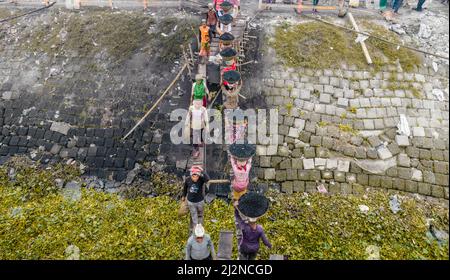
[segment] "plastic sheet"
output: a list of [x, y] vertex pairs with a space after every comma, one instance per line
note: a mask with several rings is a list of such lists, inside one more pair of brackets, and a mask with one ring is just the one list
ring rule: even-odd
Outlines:
[[398, 200], [397, 195], [394, 195], [390, 197], [390, 199], [389, 203], [391, 211], [395, 214], [401, 210], [400, 206], [400, 202]]
[[409, 137], [411, 134], [408, 122], [406, 117], [404, 114], [400, 114], [400, 121], [398, 125], [397, 126], [398, 130], [396, 131], [401, 135], [405, 135]]

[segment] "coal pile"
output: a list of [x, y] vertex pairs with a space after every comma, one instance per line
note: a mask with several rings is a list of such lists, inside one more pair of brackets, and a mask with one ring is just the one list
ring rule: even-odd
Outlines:
[[239, 159], [248, 159], [255, 155], [256, 151], [256, 147], [255, 145], [247, 144], [238, 144], [234, 143], [229, 147], [229, 151], [232, 156]]
[[228, 71], [223, 74], [223, 79], [228, 82], [228, 83], [233, 84], [241, 80], [241, 76], [239, 72], [232, 70]]
[[241, 213], [247, 217], [253, 218], [257, 218], [263, 216], [267, 212], [269, 207], [269, 203], [268, 199], [264, 196], [260, 194], [253, 192], [249, 192], [240, 197], [238, 205], [238, 209]]
[[235, 38], [233, 34], [226, 32], [222, 34], [219, 38], [219, 40], [228, 42], [231, 41], [235, 40]]
[[236, 56], [237, 54], [237, 52], [232, 48], [227, 48], [225, 49], [220, 52], [220, 56], [224, 58], [231, 58]]
[[230, 14], [226, 14], [224, 15], [220, 17], [219, 16], [219, 21], [224, 24], [226, 25], [230, 24], [233, 20], [233, 18]]

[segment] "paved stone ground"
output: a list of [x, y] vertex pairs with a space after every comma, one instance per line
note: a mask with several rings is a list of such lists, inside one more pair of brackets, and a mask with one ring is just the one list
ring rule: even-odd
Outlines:
[[[323, 184], [329, 193], [363, 193], [365, 188], [369, 186], [409, 192], [445, 199], [448, 205], [449, 167], [448, 151], [449, 147], [449, 102], [448, 71], [444, 65], [436, 72], [431, 66], [423, 67], [416, 73], [401, 72], [395, 67], [388, 67], [379, 72], [361, 70], [348, 66], [332, 69], [315, 70], [286, 68], [273, 59], [276, 55], [272, 49], [263, 43], [263, 48], [267, 50], [264, 54], [264, 73], [255, 79], [262, 80], [262, 89], [268, 105], [279, 109], [279, 146], [258, 146], [258, 177], [270, 185], [279, 186], [283, 192], [316, 192], [318, 185]], [[401, 114], [406, 116], [411, 132], [411, 137], [397, 135], [397, 125]], [[275, 20], [266, 19], [258, 22], [269, 35]], [[278, 16], [278, 23], [287, 20], [292, 20], [292, 16]], [[441, 92], [446, 100], [441, 101], [435, 96]], [[401, 88], [393, 84], [405, 86]]]

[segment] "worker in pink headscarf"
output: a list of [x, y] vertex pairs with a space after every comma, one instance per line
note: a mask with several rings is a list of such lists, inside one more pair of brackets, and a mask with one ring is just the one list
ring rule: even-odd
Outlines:
[[215, 11], [216, 10], [219, 17], [223, 15], [223, 11], [220, 5], [226, 0], [214, 0], [215, 7]]
[[233, 198], [236, 202], [240, 197], [247, 192], [247, 188], [249, 183], [249, 175], [251, 167], [252, 158], [245, 161], [241, 161], [232, 157], [231, 156], [230, 160], [233, 171], [233, 178], [231, 184], [233, 191]]
[[229, 2], [234, 6], [233, 9], [233, 16], [234, 18], [237, 17], [240, 10], [240, 0], [226, 0]]

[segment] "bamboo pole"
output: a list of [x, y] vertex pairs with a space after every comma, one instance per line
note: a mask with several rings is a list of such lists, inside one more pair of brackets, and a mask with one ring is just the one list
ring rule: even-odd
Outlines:
[[122, 141], [126, 139], [144, 120], [156, 107], [162, 100], [169, 91], [180, 77], [182, 73], [183, 73], [187, 66], [187, 64], [184, 64], [182, 68], [179, 72], [175, 78], [160, 97], [155, 103], [147, 112], [138, 122], [122, 139]]
[[[368, 51], [367, 47], [364, 41], [360, 41], [361, 46], [365, 57], [368, 64], [372, 64], [373, 63]], [[354, 28], [357, 32], [360, 32], [359, 28], [356, 22], [351, 13], [348, 13], [349, 18]]]

